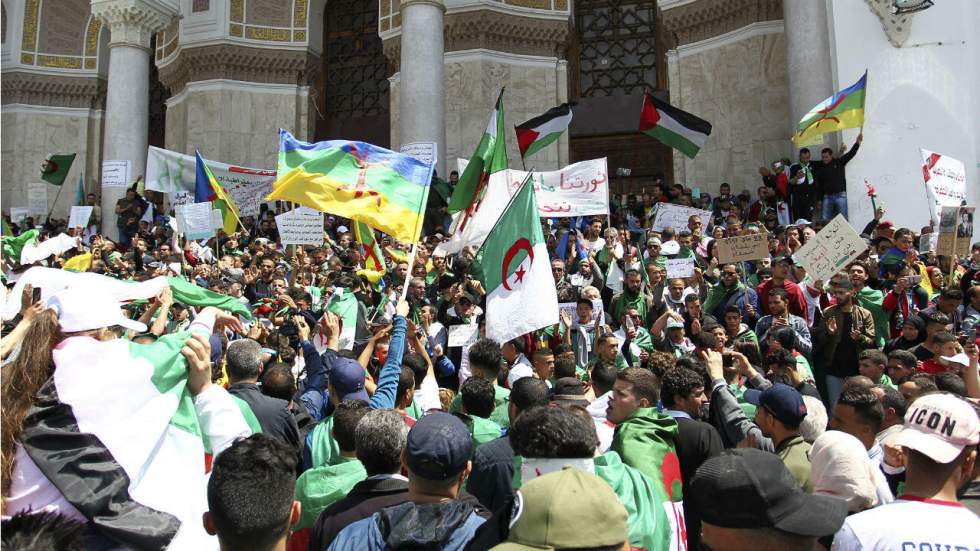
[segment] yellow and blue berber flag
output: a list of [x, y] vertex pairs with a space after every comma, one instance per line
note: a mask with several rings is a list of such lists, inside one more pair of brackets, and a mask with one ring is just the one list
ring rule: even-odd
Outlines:
[[863, 126], [867, 76], [866, 71], [863, 76], [854, 84], [834, 94], [811, 109], [800, 121], [794, 139], [796, 146], [819, 143], [819, 135], [835, 131]]
[[195, 202], [211, 202], [213, 207], [221, 212], [223, 224], [222, 228], [225, 234], [230, 235], [236, 231], [239, 218], [238, 208], [228, 195], [209, 169], [198, 151], [196, 151], [196, 175]]
[[309, 143], [298, 140], [285, 130], [280, 130], [280, 150], [277, 169], [277, 177], [272, 192], [266, 200], [281, 200], [294, 202], [320, 211], [361, 222], [372, 228], [382, 231], [405, 243], [413, 243], [418, 240], [434, 167], [409, 156], [363, 142], [339, 140]]

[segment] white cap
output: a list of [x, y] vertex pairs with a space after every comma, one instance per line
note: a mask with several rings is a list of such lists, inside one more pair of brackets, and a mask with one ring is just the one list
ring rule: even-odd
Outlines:
[[128, 318], [123, 315], [119, 302], [110, 294], [101, 289], [75, 286], [60, 292], [52, 297], [48, 302], [48, 306], [57, 312], [60, 327], [63, 332], [70, 333], [119, 326], [139, 332], [144, 332], [148, 329], [145, 324]]
[[337, 227], [337, 233], [339, 234], [348, 232], [348, 228], [346, 226], [342, 225], [341, 225]]
[[680, 249], [680, 245], [676, 240], [673, 240], [662, 243], [661, 250], [661, 254], [666, 255], [670, 255], [679, 253]]
[[684, 323], [672, 317], [670, 317], [667, 321], [666, 325], [666, 329], [684, 328]]
[[953, 394], [935, 393], [920, 397], [911, 404], [904, 418], [904, 427], [895, 440], [895, 444], [915, 450], [927, 456], [938, 463], [950, 463], [959, 455], [966, 446], [975, 445], [980, 441], [980, 420], [971, 405]]
[[970, 366], [970, 358], [963, 352], [961, 352], [952, 356], [941, 356], [940, 358], [948, 362], [959, 364], [965, 366]]
[[798, 218], [794, 223], [795, 226], [804, 226], [809, 225], [812, 223], [811, 222], [803, 218]]

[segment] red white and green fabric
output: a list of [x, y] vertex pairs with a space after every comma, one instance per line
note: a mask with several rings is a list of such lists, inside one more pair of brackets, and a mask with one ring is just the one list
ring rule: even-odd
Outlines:
[[526, 159], [543, 148], [557, 140], [568, 128], [572, 119], [572, 113], [570, 105], [566, 103], [550, 109], [545, 113], [529, 120], [515, 127], [519, 148], [522, 158]]
[[448, 206], [449, 214], [469, 210], [480, 202], [484, 193], [489, 175], [507, 169], [508, 165], [506, 149], [504, 122], [504, 109], [502, 101], [504, 90], [500, 90], [494, 109], [490, 115], [486, 130], [469, 162], [457, 182]]
[[500, 344], [514, 338], [558, 322], [558, 303], [546, 243], [543, 236], [533, 186], [529, 181], [525, 181], [486, 239], [476, 255], [475, 264], [487, 295], [486, 336]]
[[700, 118], [670, 105], [647, 92], [644, 97], [640, 119], [640, 131], [649, 136], [671, 147], [680, 151], [689, 158], [694, 158], [698, 152], [704, 145], [712, 129], [712, 125]]

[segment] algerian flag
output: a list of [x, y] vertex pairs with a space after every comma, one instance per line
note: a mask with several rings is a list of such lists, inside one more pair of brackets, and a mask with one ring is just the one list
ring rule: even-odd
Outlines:
[[[102, 341], [86, 337], [67, 338], [53, 350], [55, 395], [39, 402], [26, 422], [21, 444], [38, 465], [58, 465], [46, 474], [73, 505], [98, 523], [116, 516], [114, 536], [126, 544], [143, 543], [133, 548], [216, 549], [216, 541], [203, 530], [200, 519], [207, 507], [206, 494], [208, 454], [221, 452], [237, 438], [252, 434], [241, 412], [224, 389], [215, 386], [194, 398], [188, 389], [188, 365], [180, 351], [190, 335], [189, 331], [164, 336], [152, 344], [137, 344], [121, 339]], [[165, 523], [146, 523], [144, 517], [124, 514], [134, 510], [169, 520]], [[107, 382], [117, 391], [107, 400]], [[64, 458], [73, 458], [67, 467]]]
[[342, 349], [351, 350], [354, 344], [358, 309], [358, 304], [354, 292], [344, 288], [339, 288], [329, 299], [327, 310], [340, 317], [341, 325], [339, 340], [339, 347]]
[[476, 256], [474, 265], [487, 292], [486, 333], [488, 338], [501, 343], [535, 330], [558, 323], [558, 303], [546, 243], [544, 239], [532, 184], [525, 181], [488, 236]]
[[501, 89], [493, 111], [490, 115], [485, 133], [481, 139], [475, 152], [458, 180], [448, 206], [448, 212], [453, 213], [469, 209], [473, 205], [478, 205], [484, 193], [489, 175], [507, 169], [508, 165], [504, 125], [504, 112], [502, 98], [505, 90]]
[[51, 184], [59, 186], [63, 184], [77, 154], [73, 153], [71, 154], [49, 154], [45, 160], [41, 167], [41, 179]]
[[467, 246], [481, 246], [499, 218], [501, 212], [505, 210], [511, 198], [508, 188], [507, 171], [502, 171], [490, 176], [485, 193], [481, 201], [472, 208], [456, 214], [450, 228], [451, 236], [450, 240], [438, 244], [435, 251], [439, 254], [451, 255], [457, 253]]

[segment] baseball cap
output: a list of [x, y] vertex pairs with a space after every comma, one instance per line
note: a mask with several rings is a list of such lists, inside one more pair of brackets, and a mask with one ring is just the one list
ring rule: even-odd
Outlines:
[[743, 394], [744, 400], [753, 405], [766, 408], [778, 420], [789, 427], [798, 427], [808, 413], [800, 393], [794, 388], [784, 384], [778, 383], [763, 391], [748, 389]]
[[406, 462], [411, 473], [424, 479], [438, 481], [445, 480], [464, 471], [472, 453], [472, 438], [470, 432], [461, 420], [449, 413], [437, 412], [422, 417], [413, 425], [408, 434], [405, 452]]
[[566, 468], [559, 471], [546, 474], [524, 484], [516, 494], [511, 516], [511, 527], [506, 541], [492, 548], [496, 551], [517, 551], [548, 550], [572, 548], [602, 548], [623, 544], [629, 537], [626, 511], [609, 485], [594, 474], [576, 468]]
[[701, 513], [702, 521], [724, 528], [744, 529], [775, 528], [788, 533], [805, 536], [823, 536], [833, 534], [842, 526], [847, 514], [847, 501], [834, 496], [805, 493], [777, 454], [756, 449], [743, 448], [726, 450], [719, 455], [709, 459], [698, 468], [690, 483], [689, 495], [692, 502]]
[[671, 255], [679, 253], [680, 249], [680, 244], [676, 241], [672, 240], [662, 244], [661, 249], [661, 253], [665, 255]]
[[364, 386], [365, 374], [364, 369], [355, 359], [340, 357], [335, 357], [332, 367], [328, 373], [328, 383], [333, 386], [341, 401], [351, 399], [370, 400]]
[[684, 324], [680, 321], [671, 317], [667, 321], [666, 325], [666, 329], [684, 328]]
[[961, 352], [952, 356], [941, 356], [940, 358], [948, 362], [959, 364], [965, 366], [969, 366], [970, 362], [969, 357], [963, 352]]
[[51, 297], [48, 302], [48, 307], [53, 309], [57, 313], [59, 324], [62, 332], [69, 333], [119, 326], [142, 333], [147, 331], [147, 326], [143, 323], [127, 318], [121, 311], [121, 304], [110, 294], [100, 289], [83, 286], [75, 286], [64, 290]]
[[338, 235], [344, 233], [348, 233], [348, 230], [347, 226], [341, 225], [336, 228], [337, 232]]
[[552, 400], [560, 405], [583, 405], [588, 406], [589, 402], [585, 396], [586, 390], [584, 383], [576, 377], [563, 377], [556, 380], [554, 384]]
[[945, 326], [951, 324], [950, 318], [945, 314], [934, 307], [930, 307], [919, 311], [918, 315], [928, 324], [937, 324]]
[[653, 237], [654, 238], [650, 238], [647, 242], [647, 246], [661, 246], [662, 244], [661, 240], [659, 238]]
[[795, 226], [806, 226], [811, 225], [811, 222], [803, 218], [798, 218], [794, 223]]
[[949, 393], [935, 393], [922, 396], [914, 401], [905, 415], [904, 426], [894, 441], [897, 446], [904, 446], [922, 453], [938, 463], [948, 463], [954, 460], [967, 445], [976, 445], [980, 439], [980, 422], [976, 413], [968, 403]]

